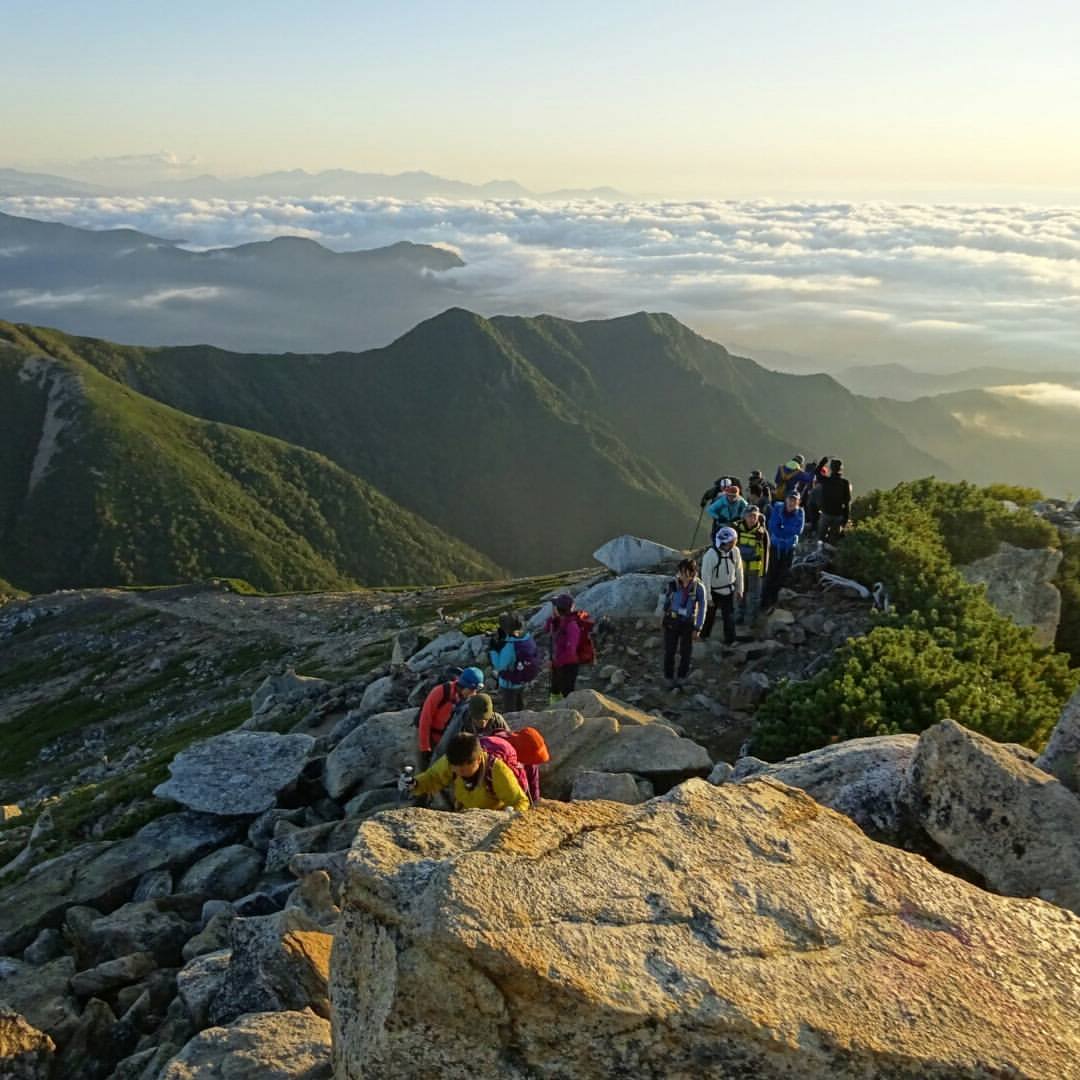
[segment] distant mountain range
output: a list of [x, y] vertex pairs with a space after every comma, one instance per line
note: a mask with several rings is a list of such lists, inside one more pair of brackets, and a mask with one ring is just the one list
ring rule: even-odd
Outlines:
[[0, 317], [23, 318], [119, 340], [177, 344], [209, 342], [242, 349], [358, 349], [386, 343], [421, 320], [459, 301], [460, 293], [448, 272], [465, 265], [457, 255], [443, 248], [402, 242], [373, 250], [336, 253], [305, 237], [287, 237], [207, 251], [186, 251], [178, 242], [128, 229], [92, 230], [0, 214]]
[[292, 197], [339, 196], [350, 198], [392, 197], [406, 199], [442, 197], [451, 198], [567, 200], [586, 199], [616, 201], [627, 197], [613, 187], [567, 188], [544, 192], [533, 192], [514, 180], [497, 180], [476, 184], [446, 178], [421, 170], [390, 174], [337, 169], [310, 172], [300, 169], [278, 171], [246, 177], [222, 178], [210, 174], [174, 179], [109, 184], [91, 183], [75, 178], [0, 168], [0, 196], [65, 195], [85, 196], [92, 195], [140, 194], [176, 197], [249, 199], [264, 196]]
[[[26, 399], [0, 427], [7, 481], [0, 507], [0, 575], [23, 587], [117, 580], [179, 581], [207, 572], [246, 577], [265, 588], [309, 587], [315, 579], [394, 583], [462, 575], [493, 563], [521, 574], [584, 565], [600, 542], [627, 530], [683, 546], [692, 538], [700, 491], [720, 472], [772, 468], [798, 448], [849, 455], [858, 484], [892, 484], [904, 476], [950, 472], [827, 376], [793, 377], [768, 371], [695, 334], [670, 316], [643, 314], [582, 324], [549, 317], [487, 319], [455, 308], [423, 323], [384, 349], [326, 355], [241, 355], [207, 347], [138, 349], [31, 327], [0, 323], [0, 340], [8, 341], [8, 387]], [[64, 374], [70, 400], [91, 399], [77, 424], [56, 428], [73, 404], [50, 413], [51, 383], [34, 374], [33, 356], [51, 357], [49, 371]], [[59, 457], [42, 470], [40, 449], [52, 430]], [[418, 565], [407, 539], [432, 547], [431, 566]], [[378, 531], [346, 521], [384, 520], [385, 545], [373, 544]]]
[[1069, 372], [1057, 370], [1037, 371], [985, 366], [967, 369], [961, 371], [940, 373], [913, 370], [905, 365], [890, 363], [886, 364], [853, 366], [834, 372], [834, 377], [853, 392], [870, 397], [885, 397], [905, 401], [925, 397], [997, 386], [1028, 384], [1040, 382], [1060, 384], [1067, 386], [1080, 386], [1080, 370]]

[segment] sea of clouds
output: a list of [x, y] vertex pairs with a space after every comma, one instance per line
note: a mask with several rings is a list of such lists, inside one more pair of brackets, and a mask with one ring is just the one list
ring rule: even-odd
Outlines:
[[443, 245], [457, 251], [468, 265], [452, 272], [464, 304], [488, 314], [548, 312], [573, 318], [605, 317], [641, 309], [669, 311], [711, 337], [778, 365], [798, 367], [802, 359], [832, 370], [852, 364], [897, 361], [925, 370], [950, 370], [992, 362], [1034, 371], [1080, 370], [1080, 208], [745, 201], [542, 202], [529, 200], [263, 199], [246, 201], [141, 197], [86, 198], [16, 197], [0, 199], [0, 211], [94, 228], [130, 227], [205, 249], [288, 234], [310, 237], [336, 250], [376, 247], [402, 240]]

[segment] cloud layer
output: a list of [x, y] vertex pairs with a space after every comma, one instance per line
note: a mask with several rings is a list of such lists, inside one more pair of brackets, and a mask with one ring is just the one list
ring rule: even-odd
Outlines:
[[669, 311], [712, 337], [776, 363], [782, 350], [830, 368], [896, 360], [924, 370], [950, 370], [987, 362], [1037, 370], [1080, 368], [1080, 208], [757, 202], [534, 202], [315, 198], [241, 201], [151, 198], [78, 199], [25, 197], [0, 199], [0, 211], [94, 228], [127, 226], [206, 248], [290, 234], [311, 237], [337, 250], [382, 246], [403, 239], [452, 247], [468, 265], [451, 273], [464, 303], [486, 313], [552, 313], [575, 318], [604, 317], [642, 308]]

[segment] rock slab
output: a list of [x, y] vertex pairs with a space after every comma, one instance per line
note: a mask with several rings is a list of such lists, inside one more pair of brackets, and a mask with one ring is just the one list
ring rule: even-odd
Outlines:
[[1039, 768], [1053, 775], [1075, 793], [1080, 794], [1080, 691], [1077, 691], [1066, 704], [1061, 716], [1052, 733], [1044, 751], [1035, 763]]
[[594, 559], [615, 573], [621, 575], [632, 572], [650, 569], [664, 563], [682, 558], [682, 552], [662, 544], [628, 534], [624, 534], [607, 542], [593, 553]]
[[[1080, 918], [1046, 904], [994, 896], [937, 870], [919, 857], [871, 841], [847, 819], [773, 780], [716, 787], [695, 779], [640, 807], [597, 802], [544, 806], [515, 820], [484, 811], [452, 816], [423, 810], [392, 811], [365, 823], [349, 856], [346, 896], [332, 963], [331, 991], [336, 1080], [433, 1076], [607, 1080], [610, 1076], [827, 1080], [1074, 1076], [1080, 1053]], [[432, 995], [431, 986], [453, 985], [453, 996]]]
[[1048, 549], [1022, 549], [1002, 542], [997, 553], [958, 568], [970, 584], [981, 584], [987, 586], [987, 598], [995, 608], [1021, 626], [1033, 628], [1036, 643], [1042, 646], [1053, 645], [1061, 615], [1061, 593], [1053, 583], [1063, 557], [1062, 551]]
[[610, 580], [600, 582], [579, 593], [575, 600], [575, 606], [590, 613], [593, 618], [607, 617], [616, 618], [641, 618], [654, 615], [659, 611], [662, 592], [669, 578], [665, 575], [630, 573]]
[[978, 872], [992, 889], [1010, 896], [1037, 896], [1080, 914], [1080, 799], [1055, 778], [1017, 756], [1012, 750], [947, 719], [922, 733], [910, 771], [911, 801], [918, 821], [933, 840], [956, 859]]
[[297, 780], [316, 740], [303, 734], [282, 735], [270, 732], [234, 731], [195, 744], [177, 755], [169, 766], [170, 779], [154, 788], [154, 794], [161, 798], [171, 799], [193, 810], [223, 816], [255, 815], [273, 806], [279, 793]]

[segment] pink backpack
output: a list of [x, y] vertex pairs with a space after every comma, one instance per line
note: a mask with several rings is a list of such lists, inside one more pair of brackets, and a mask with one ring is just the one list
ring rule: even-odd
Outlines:
[[525, 768], [519, 761], [515, 748], [507, 738], [496, 735], [486, 735], [479, 738], [480, 745], [489, 757], [485, 771], [484, 782], [491, 794], [495, 795], [492, 775], [494, 759], [498, 758], [503, 761], [514, 775], [523, 792], [531, 798], [530, 784]]

